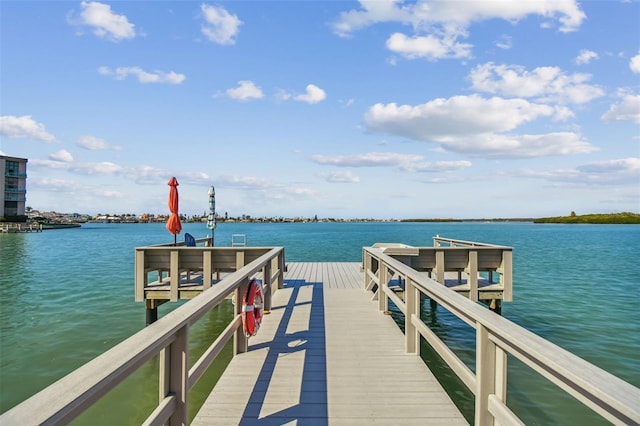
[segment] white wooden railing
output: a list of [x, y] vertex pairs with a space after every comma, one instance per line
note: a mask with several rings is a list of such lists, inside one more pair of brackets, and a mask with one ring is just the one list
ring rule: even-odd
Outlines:
[[[364, 247], [363, 252], [364, 284], [366, 289], [377, 288], [378, 308], [387, 312], [390, 299], [405, 316], [405, 352], [419, 355], [421, 336], [432, 347], [475, 396], [475, 425], [511, 425], [524, 424], [506, 405], [507, 374], [507, 354], [512, 355], [613, 424], [626, 425], [640, 424], [640, 393], [639, 389], [533, 333], [465, 298], [375, 247]], [[420, 297], [423, 293], [476, 330], [476, 348], [475, 373], [427, 326], [420, 316]], [[405, 280], [404, 300], [388, 287], [392, 274]]]
[[[276, 247], [224, 278], [213, 287], [86, 364], [0, 416], [0, 425], [6, 425], [67, 424], [104, 396], [118, 384], [131, 375], [148, 361], [159, 355], [160, 362], [159, 387], [159, 403], [144, 424], [187, 424], [188, 392], [201, 377], [227, 343], [233, 338], [234, 353], [247, 352], [248, 342], [242, 327], [241, 304], [235, 303], [235, 315], [225, 329], [192, 366], [188, 366], [188, 337], [190, 327], [235, 291], [236, 300], [241, 300], [251, 278], [261, 272], [265, 297], [284, 285], [284, 248]], [[269, 309], [270, 296], [265, 298], [265, 309]]]

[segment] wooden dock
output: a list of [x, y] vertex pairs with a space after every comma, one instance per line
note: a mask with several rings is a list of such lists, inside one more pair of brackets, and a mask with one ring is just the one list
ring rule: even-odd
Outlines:
[[[192, 299], [0, 416], [1, 425], [49, 424], [66, 425], [120, 384], [150, 362], [158, 363], [158, 403], [142, 424], [188, 424], [189, 393], [227, 345], [233, 343], [233, 358], [194, 419], [193, 424], [238, 424], [245, 425], [466, 424], [465, 420], [419, 356], [422, 343], [429, 345], [474, 395], [474, 425], [524, 424], [507, 404], [507, 357], [516, 359], [610, 423], [617, 425], [640, 425], [639, 389], [480, 305], [492, 299], [493, 303], [512, 300], [511, 248], [480, 243], [434, 237], [433, 247], [413, 247], [395, 243], [363, 248], [362, 262], [316, 263], [285, 263], [284, 247], [177, 247], [170, 244], [135, 248], [135, 298], [153, 309], [156, 304], [187, 298]], [[242, 300], [253, 278], [259, 278], [263, 285], [265, 309], [269, 310], [257, 335], [248, 339], [243, 331], [242, 304], [235, 303], [233, 317], [219, 335], [211, 335], [210, 345], [196, 361], [189, 354], [189, 329], [227, 299]], [[475, 366], [469, 367], [421, 318], [421, 307], [425, 297], [475, 329]], [[402, 313], [404, 334], [387, 313], [391, 302]], [[466, 276], [468, 291], [449, 288], [447, 274], [454, 274], [454, 287], [460, 287], [461, 274]], [[498, 275], [500, 286], [495, 290], [492, 275]], [[190, 282], [189, 275], [200, 274], [199, 282]], [[482, 280], [491, 282], [487, 290]]]
[[377, 311], [377, 304], [363, 288], [364, 276], [359, 263], [289, 263], [283, 288], [273, 294], [271, 313], [265, 317], [257, 335], [249, 339], [249, 351], [235, 356], [194, 420], [192, 425], [229, 424], [292, 424], [315, 425], [395, 424], [414, 425], [468, 424], [420, 357], [405, 353], [403, 334], [392, 318]]

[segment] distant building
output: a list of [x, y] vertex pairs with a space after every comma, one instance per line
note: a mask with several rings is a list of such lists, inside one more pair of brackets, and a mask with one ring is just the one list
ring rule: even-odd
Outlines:
[[25, 215], [26, 197], [27, 159], [4, 156], [0, 155], [0, 216], [5, 218], [15, 216]]

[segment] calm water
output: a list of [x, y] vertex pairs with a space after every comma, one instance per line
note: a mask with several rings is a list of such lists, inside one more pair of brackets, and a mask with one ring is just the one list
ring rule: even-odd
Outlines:
[[[314, 224], [219, 224], [215, 234], [216, 246], [230, 246], [232, 233], [246, 234], [248, 246], [285, 246], [286, 261], [361, 261], [361, 248], [381, 241], [431, 246], [433, 235], [514, 246], [514, 302], [504, 304], [502, 315], [640, 388], [640, 266], [637, 259], [640, 240], [640, 225], [536, 225], [529, 223], [366, 223], [346, 224], [318, 223]], [[145, 305], [133, 302], [133, 247], [172, 241], [163, 224], [85, 224], [82, 228], [46, 231], [41, 233], [0, 235], [0, 412], [3, 412], [144, 327]], [[599, 419], [510, 358], [508, 404], [529, 424], [599, 424]], [[78, 420], [78, 424], [140, 424], [157, 398], [157, 366], [152, 362]], [[472, 366], [475, 332], [439, 309], [430, 313], [427, 301], [424, 314], [432, 327]], [[190, 333], [191, 356], [200, 354], [205, 337], [218, 332], [230, 317], [232, 308], [225, 304], [202, 320]], [[425, 347], [422, 355], [469, 418], [473, 415], [473, 398]], [[193, 411], [224, 367], [213, 368], [194, 393]], [[199, 238], [209, 234], [204, 225], [186, 223], [183, 230]], [[161, 316], [178, 304], [166, 304], [159, 309]], [[224, 352], [221, 364], [230, 358], [231, 350]]]

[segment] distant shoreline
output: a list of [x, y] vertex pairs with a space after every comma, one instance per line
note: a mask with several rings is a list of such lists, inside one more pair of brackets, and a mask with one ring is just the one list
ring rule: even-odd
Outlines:
[[[217, 224], [232, 223], [353, 223], [359, 222], [364, 223], [382, 223], [386, 222], [407, 223], [459, 223], [468, 222], [491, 223], [519, 223], [528, 222], [536, 224], [640, 224], [640, 214], [629, 212], [618, 213], [577, 215], [573, 212], [568, 216], [547, 217], [539, 218], [467, 218], [463, 219], [449, 218], [374, 219], [370, 218], [355, 218], [349, 219], [327, 218], [310, 218], [296, 217], [292, 218], [276, 217], [255, 217], [245, 216], [234, 218], [218, 218]], [[167, 218], [159, 217], [149, 220], [140, 219], [133, 215], [115, 216], [108, 220], [96, 219], [87, 215], [78, 215], [77, 219], [65, 220], [59, 217], [55, 220], [42, 221], [35, 220], [20, 222], [13, 221], [2, 222], [0, 217], [0, 226], [7, 227], [16, 227], [20, 225], [42, 225], [43, 229], [56, 229], [76, 227], [80, 227], [82, 223], [165, 223]], [[197, 216], [189, 218], [181, 217], [182, 223], [206, 223], [206, 219]]]

